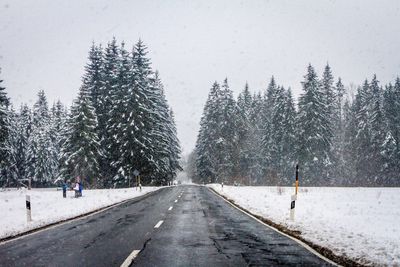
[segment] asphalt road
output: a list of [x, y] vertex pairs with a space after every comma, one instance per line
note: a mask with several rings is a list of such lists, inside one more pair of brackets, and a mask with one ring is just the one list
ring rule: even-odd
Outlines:
[[139, 252], [133, 261], [132, 266], [323, 266], [329, 264], [294, 241], [276, 232], [236, 209], [205, 187], [199, 186], [177, 186], [160, 190], [99, 213], [67, 223], [30, 235], [0, 245], [0, 266], [120, 266], [133, 251]]

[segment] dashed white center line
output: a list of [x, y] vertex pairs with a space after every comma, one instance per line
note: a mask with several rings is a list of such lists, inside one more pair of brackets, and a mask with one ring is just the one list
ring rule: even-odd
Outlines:
[[159, 228], [163, 222], [163, 220], [161, 220], [153, 227], [155, 228]]
[[137, 255], [139, 254], [140, 250], [133, 250], [132, 252], [125, 260], [121, 265], [120, 267], [126, 267], [130, 266], [132, 262]]
[[169, 207], [168, 211], [169, 211], [173, 209], [173, 206]]
[[179, 201], [177, 200], [174, 201], [175, 203]]

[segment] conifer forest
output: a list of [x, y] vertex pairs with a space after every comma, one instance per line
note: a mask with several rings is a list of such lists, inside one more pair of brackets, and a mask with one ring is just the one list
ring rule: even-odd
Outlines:
[[133, 185], [135, 172], [140, 174], [142, 185], [162, 185], [172, 181], [181, 167], [179, 162], [181, 151], [177, 135], [173, 112], [166, 99], [160, 75], [152, 68], [145, 44], [140, 40], [130, 49], [123, 42], [119, 44], [115, 38], [104, 46], [93, 43], [90, 49], [78, 94], [70, 108], [59, 101], [53, 104], [48, 103], [44, 90], [38, 92], [36, 101], [32, 107], [24, 104], [19, 107], [12, 106], [6, 90], [0, 81], [0, 186], [19, 187], [31, 183], [33, 187], [42, 187], [55, 186], [68, 181], [74, 182], [76, 177], [80, 177], [87, 188], [109, 188]]
[[[289, 185], [293, 184], [295, 165], [300, 165], [302, 185], [311, 186], [400, 186], [400, 78], [395, 79], [392, 83], [382, 85], [375, 74], [358, 86], [348, 86], [339, 78], [335, 79], [328, 63], [320, 76], [310, 63], [301, 82], [302, 92], [297, 100], [292, 94], [291, 89], [278, 84], [273, 75], [266, 88], [258, 92], [252, 91], [247, 83], [236, 100], [226, 78], [222, 83], [214, 82], [211, 86], [200, 123], [200, 127], [195, 148], [188, 158], [185, 170], [192, 181], [199, 183], [218, 183], [256, 185]], [[167, 102], [159, 73], [152, 68], [145, 44], [140, 39], [130, 51], [124, 42], [120, 43], [114, 38], [104, 46], [93, 43], [90, 49], [78, 94], [70, 108], [59, 101], [49, 104], [44, 91], [38, 91], [36, 102], [31, 107], [26, 104], [14, 108], [7, 94], [7, 90], [0, 81], [0, 185], [4, 187], [27, 185], [28, 181], [35, 187], [52, 186], [81, 177], [88, 187], [97, 188], [123, 187], [133, 184], [135, 171], [140, 173], [142, 183], [149, 185], [163, 185], [173, 181], [178, 172], [182, 170], [181, 153], [173, 112]]]
[[400, 186], [400, 78], [383, 86], [375, 75], [358, 86], [345, 86], [341, 78], [335, 79], [328, 63], [320, 76], [310, 63], [301, 82], [302, 92], [298, 99], [294, 99], [290, 88], [282, 87], [272, 76], [266, 89], [252, 94], [247, 83], [236, 100], [226, 78], [222, 83], [213, 82], [203, 112], [195, 149], [189, 157], [187, 169], [192, 180], [201, 183], [218, 183], [250, 185], [290, 185], [294, 184], [295, 166], [299, 163], [301, 184], [305, 186]]

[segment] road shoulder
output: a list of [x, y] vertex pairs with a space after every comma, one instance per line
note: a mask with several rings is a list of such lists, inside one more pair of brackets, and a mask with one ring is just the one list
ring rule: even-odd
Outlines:
[[255, 214], [239, 205], [233, 200], [219, 193], [211, 187], [206, 186], [209, 190], [218, 196], [223, 199], [231, 205], [254, 219], [260, 223], [290, 238], [298, 243], [314, 254], [323, 259], [334, 265], [353, 266], [365, 266], [349, 258], [344, 257], [336, 255], [333, 251], [328, 248], [317, 245], [307, 240], [302, 237], [300, 232], [291, 230], [284, 226], [276, 223], [269, 219], [263, 217], [259, 215]]
[[105, 211], [123, 204], [129, 202], [133, 201], [135, 202], [140, 201], [152, 195], [157, 193], [166, 188], [160, 188], [156, 190], [146, 193], [142, 195], [127, 199], [96, 209], [65, 219], [64, 219], [44, 225], [36, 227], [36, 228], [25, 231], [12, 235], [4, 237], [0, 239], [0, 245], [31, 235], [53, 228], [67, 223], [73, 222], [77, 220], [86, 218], [91, 216]]

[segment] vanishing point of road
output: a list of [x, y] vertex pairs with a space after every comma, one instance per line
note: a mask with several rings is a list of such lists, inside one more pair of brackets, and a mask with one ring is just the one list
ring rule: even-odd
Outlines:
[[32, 234], [0, 244], [0, 266], [141, 266], [304, 266], [330, 266], [330, 263], [292, 239], [268, 227], [234, 207], [204, 186], [184, 185], [164, 188], [141, 197], [136, 198], [101, 212], [75, 220]]

